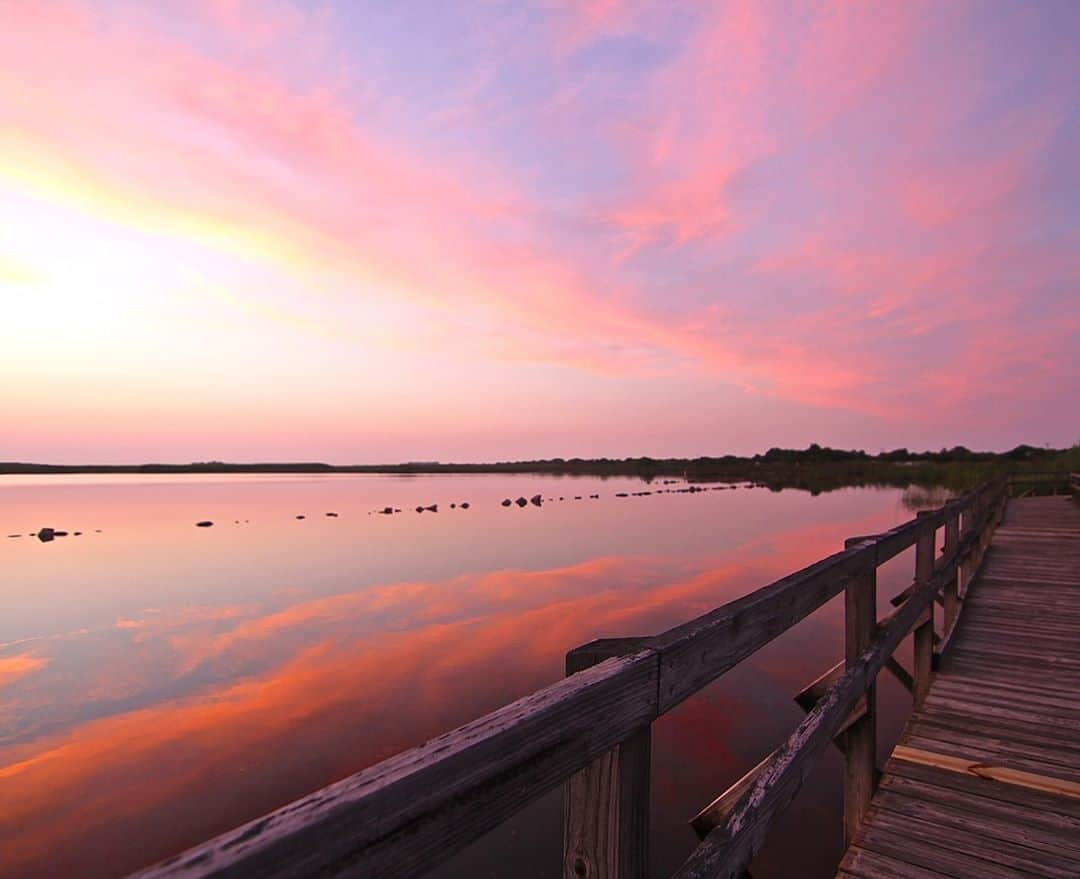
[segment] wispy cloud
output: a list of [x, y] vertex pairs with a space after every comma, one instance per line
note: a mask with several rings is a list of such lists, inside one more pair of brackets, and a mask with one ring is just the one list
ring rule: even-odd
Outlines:
[[[183, 329], [158, 354], [177, 365], [193, 345], [233, 368], [242, 356], [212, 327], [228, 303], [243, 302], [247, 321], [271, 320], [299, 341], [288, 363], [256, 353], [244, 373], [320, 381], [353, 395], [377, 381], [368, 354], [347, 354], [350, 339], [376, 346], [403, 385], [425, 386], [447, 361], [461, 386], [526, 382], [556, 391], [567, 370], [597, 399], [614, 377], [715, 387], [717, 405], [759, 398], [775, 411], [791, 403], [870, 416], [881, 439], [915, 423], [920, 437], [988, 427], [983, 445], [1016, 441], [1038, 413], [1047, 439], [1064, 442], [1070, 426], [1044, 408], [1052, 385], [1077, 384], [1076, 372], [1043, 353], [1075, 347], [1077, 329], [1064, 292], [1076, 286], [1076, 210], [1062, 194], [1077, 184], [1076, 72], [1064, 35], [1077, 24], [1070, 11], [966, 6], [747, 3], [657, 7], [621, 2], [506, 10], [480, 6], [457, 15], [461, 52], [434, 38], [445, 13], [435, 8], [368, 17], [355, 6], [204, 2], [179, 17], [166, 6], [124, 10], [74, 2], [12, 5], [2, 34], [0, 186], [35, 205], [43, 220], [0, 234], [2, 289], [28, 284], [65, 305], [86, 294], [71, 277], [86, 279], [106, 298], [118, 296], [135, 244], [112, 248], [120, 259], [99, 270], [81, 256], [67, 277], [54, 264], [65, 210], [89, 218], [81, 234], [117, 242], [131, 228], [160, 242], [142, 300], [182, 302]], [[101, 326], [113, 359], [137, 357], [138, 322]], [[1010, 354], [999, 362], [1029, 377], [1019, 387], [983, 353], [982, 339], [998, 339]], [[154, 366], [127, 380], [135, 399], [153, 393]], [[22, 346], [13, 365], [24, 375], [39, 371], [39, 357]], [[192, 295], [192, 275], [223, 292], [218, 298]], [[1006, 29], [1020, 48], [1004, 64], [998, 39]], [[329, 377], [322, 367], [328, 338], [340, 366]], [[25, 392], [9, 390], [8, 408], [25, 408]], [[291, 399], [315, 418], [323, 401]], [[632, 429], [638, 413], [627, 409], [614, 429]], [[761, 423], [760, 444], [784, 442]], [[1044, 387], [1038, 403], [1024, 390], [1033, 379]], [[59, 332], [70, 308], [59, 308], [50, 333]], [[926, 388], [952, 389], [927, 406]], [[254, 390], [241, 374], [236, 394]]]

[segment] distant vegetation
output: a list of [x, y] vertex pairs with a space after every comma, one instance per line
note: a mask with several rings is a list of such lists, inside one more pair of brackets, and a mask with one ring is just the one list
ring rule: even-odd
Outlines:
[[1080, 472], [1080, 444], [1064, 450], [1021, 445], [1005, 453], [977, 452], [958, 446], [936, 452], [912, 452], [904, 448], [873, 455], [861, 450], [840, 450], [813, 444], [803, 450], [774, 448], [752, 457], [725, 456], [692, 458], [555, 459], [472, 464], [417, 462], [392, 465], [359, 465], [337, 466], [320, 463], [261, 463], [239, 464], [214, 461], [185, 464], [107, 465], [56, 465], [0, 462], [0, 474], [152, 473], [161, 474], [204, 473], [526, 473], [559, 475], [630, 476], [646, 479], [679, 477], [694, 481], [754, 482], [773, 489], [798, 488], [817, 493], [847, 486], [886, 485], [901, 487], [912, 485], [940, 486], [959, 491], [1003, 474]]

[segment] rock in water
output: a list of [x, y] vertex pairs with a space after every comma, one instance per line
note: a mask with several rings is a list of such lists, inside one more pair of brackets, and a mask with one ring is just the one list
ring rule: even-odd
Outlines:
[[415, 509], [417, 513], [421, 513], [425, 510], [423, 506], [417, 506]]
[[393, 507], [384, 507], [381, 513], [384, 515], [392, 515], [394, 511]]
[[424, 508], [424, 509], [431, 512], [438, 512], [438, 504], [433, 504]]
[[538, 494], [533, 496], [530, 500], [530, 502], [538, 507], [542, 505], [543, 500], [541, 495]]
[[209, 520], [203, 520], [205, 521], [200, 521], [196, 523], [196, 527], [204, 528], [213, 526], [213, 522]]
[[528, 501], [523, 497], [519, 497], [515, 502], [519, 507], [523, 507], [527, 505]]
[[509, 498], [502, 500], [501, 504], [503, 507], [507, 507], [511, 506], [512, 502]]
[[460, 506], [461, 509], [469, 509], [471, 503], [467, 502], [461, 502], [459, 506]]
[[301, 514], [294, 517], [298, 520], [302, 520], [306, 518], [306, 516], [302, 514]]
[[338, 513], [336, 512], [327, 512], [325, 517], [331, 517], [336, 518], [338, 517]]
[[49, 527], [43, 527], [37, 532], [37, 536], [40, 541], [45, 542], [53, 540], [55, 535], [54, 529]]

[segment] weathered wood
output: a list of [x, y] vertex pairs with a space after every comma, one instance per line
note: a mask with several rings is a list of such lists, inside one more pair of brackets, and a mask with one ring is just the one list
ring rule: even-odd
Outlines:
[[[649, 822], [651, 754], [651, 728], [644, 727], [573, 775], [564, 783], [563, 876], [567, 879], [646, 879], [649, 871]], [[571, 675], [611, 657], [636, 652], [645, 639], [639, 638], [599, 639], [570, 651], [566, 658], [566, 674]]]
[[391, 758], [138, 874], [141, 879], [192, 877], [266, 877], [339, 876], [392, 877], [417, 874], [442, 861], [596, 758], [656, 718], [657, 656], [648, 650], [607, 661], [567, 678], [414, 749]]
[[734, 783], [694, 817], [690, 822], [699, 839], [703, 839], [716, 827], [723, 823], [744, 795], [757, 781], [761, 773], [774, 756], [770, 754]]
[[818, 608], [845, 588], [847, 584], [913, 545], [924, 535], [943, 525], [947, 518], [972, 503], [976, 494], [950, 502], [938, 510], [925, 513], [876, 537], [850, 540], [846, 549], [692, 621], [672, 629], [649, 641], [649, 646], [661, 654], [660, 711], [665, 712], [707, 684]]
[[[993, 511], [987, 508], [980, 516], [976, 517], [968, 511], [971, 525], [957, 541], [954, 546], [945, 546], [943, 556], [933, 563], [933, 570], [935, 574], [941, 573], [947, 576], [958, 569], [972, 571], [978, 567], [977, 560], [984, 531], [992, 527]], [[891, 599], [892, 606], [899, 606], [910, 597], [918, 584], [914, 581]], [[919, 513], [915, 521], [925, 521], [928, 525], [937, 520], [926, 518], [934, 514]], [[936, 600], [943, 608], [945, 603], [944, 596], [937, 596]], [[942, 584], [947, 586], [948, 581], [944, 580]]]
[[565, 672], [568, 676], [592, 667], [609, 658], [629, 655], [646, 648], [647, 637], [625, 637], [623, 638], [600, 638], [569, 650], [565, 659]]
[[599, 879], [645, 879], [649, 874], [649, 799], [651, 748], [651, 731], [645, 727], [570, 777], [565, 784], [564, 809], [563, 876], [569, 879], [592, 877]]
[[660, 712], [666, 712], [800, 621], [840, 592], [850, 580], [864, 573], [873, 565], [874, 551], [870, 545], [837, 553], [686, 624], [674, 628], [651, 640], [648, 645], [660, 654]]
[[[916, 706], [920, 705], [929, 689], [932, 671], [933, 637], [933, 602], [926, 602], [926, 608], [928, 612], [926, 619], [918, 623], [913, 636], [913, 699]], [[930, 581], [933, 572], [935, 535], [933, 531], [922, 533], [916, 544], [915, 575], [916, 592]]]
[[784, 745], [770, 756], [752, 784], [743, 792], [720, 825], [714, 828], [674, 875], [680, 879], [695, 877], [726, 877], [736, 879], [762, 845], [772, 820], [794, 797], [812, 769], [816, 759], [873, 681], [874, 677], [932, 599], [934, 584], [928, 580], [907, 603], [883, 622], [872, 644], [844, 673], [825, 698], [819, 702]]
[[994, 802], [1014, 814], [1024, 811], [1024, 820], [1060, 830], [1075, 838], [1075, 830], [1080, 829], [1080, 801], [1020, 786], [1003, 784], [964, 773], [956, 773], [901, 760], [890, 760], [888, 768], [882, 779], [881, 788], [888, 788], [899, 779], [918, 782], [931, 786], [938, 792], [957, 792], [980, 799], [990, 809]]
[[1070, 501], [1041, 496], [1011, 501], [1006, 513], [998, 496], [982, 496], [984, 532], [965, 527], [959, 542], [972, 538], [985, 563], [977, 574], [971, 568], [962, 612], [926, 697], [911, 717], [887, 767], [863, 829], [845, 855], [837, 875], [875, 879], [892, 876], [949, 876], [955, 879], [1035, 875], [1070, 879], [1080, 875], [1080, 634], [1080, 512]]
[[1050, 830], [1029, 824], [1024, 819], [1028, 816], [1012, 809], [995, 808], [995, 801], [955, 795], [944, 800], [935, 795], [937, 788], [929, 786], [909, 786], [898, 790], [894, 785], [882, 790], [877, 797], [877, 804], [893, 815], [924, 822], [953, 834], [982, 838], [987, 842], [998, 840], [1010, 845], [1017, 845], [1055, 856], [1065, 853], [1074, 858], [1080, 857], [1080, 834], [1072, 843], [1057, 829]]
[[1003, 766], [998, 766], [898, 744], [893, 753], [896, 759], [970, 775], [985, 779], [1051, 793], [1080, 800], [1080, 782], [1018, 770]]
[[[846, 666], [842, 660], [808, 685], [794, 697], [796, 702], [808, 713], [815, 705], [839, 679]], [[856, 705], [852, 712], [841, 726], [833, 740], [833, 744], [841, 754], [846, 754], [846, 740], [844, 734], [851, 725], [866, 714], [867, 706], [866, 700], [862, 699]]]
[[807, 712], [813, 709], [819, 700], [824, 697], [840, 678], [845, 668], [845, 661], [841, 660], [808, 684], [794, 696], [794, 701]]
[[[945, 582], [944, 597], [943, 642], [947, 643], [959, 613], [960, 605], [960, 598], [957, 572]], [[959, 544], [959, 514], [947, 519], [945, 527], [944, 553], [947, 557], [955, 552]]]
[[[843, 817], [845, 846], [854, 838], [869, 807], [876, 781], [876, 717], [875, 713], [876, 689], [872, 678], [862, 699], [864, 709], [861, 717], [849, 725], [844, 735], [844, 813]], [[849, 582], [845, 592], [845, 668], [850, 669], [854, 667], [862, 654], [870, 648], [876, 631], [876, 573], [872, 569], [862, 578]]]
[[985, 791], [977, 778], [971, 788], [960, 784], [948, 784], [947, 775], [955, 775], [931, 768], [921, 776], [910, 770], [924, 767], [897, 763], [897, 770], [884, 777], [878, 795], [879, 799], [886, 796], [902, 797], [918, 803], [922, 808], [936, 808], [940, 815], [939, 821], [946, 825], [956, 823], [992, 823], [998, 833], [1036, 840], [1032, 845], [1071, 849], [1080, 854], [1080, 819], [1055, 810], [1059, 798], [1052, 795], [1045, 796], [1042, 803], [1027, 795], [1034, 792], [1027, 788], [1010, 787], [993, 782], [987, 783], [997, 790]]
[[[738, 803], [743, 794], [755, 783], [761, 771], [775, 755], [775, 751], [756, 765], [697, 814], [690, 823], [701, 840], [714, 828], [720, 825]], [[837, 746], [841, 753], [846, 753], [845, 740], [845, 733], [856, 722], [866, 715], [867, 708], [865, 695], [841, 724], [833, 738], [833, 744]], [[842, 662], [825, 674], [817, 683], [827, 678], [830, 682], [824, 693], [837, 681], [845, 668]], [[816, 703], [816, 699], [808, 704], [799, 703], [805, 710], [810, 711]], [[874, 767], [873, 772], [873, 784], [876, 785], [880, 772]], [[804, 690], [796, 700], [802, 697], [805, 703]]]
[[[905, 813], [897, 813], [881, 804], [875, 804], [874, 820], [860, 840], [861, 845], [894, 854], [902, 853], [909, 861], [925, 868], [937, 870], [946, 876], [964, 876], [995, 877], [1038, 876], [1050, 879], [1077, 879], [1073, 868], [1061, 856], [996, 839], [988, 839], [977, 829], [960, 832]], [[883, 842], [888, 848], [880, 847]]]

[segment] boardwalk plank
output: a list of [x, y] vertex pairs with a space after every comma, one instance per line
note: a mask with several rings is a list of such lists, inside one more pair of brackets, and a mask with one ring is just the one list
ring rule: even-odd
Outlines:
[[1014, 808], [988, 808], [987, 802], [974, 798], [954, 797], [943, 802], [925, 790], [909, 789], [901, 791], [892, 788], [882, 791], [878, 801], [881, 806], [898, 815], [906, 815], [943, 828], [952, 828], [955, 832], [969, 834], [974, 830], [981, 835], [1056, 855], [1066, 853], [1073, 858], [1080, 857], [1080, 836], [1075, 837], [1073, 841], [1063, 840], [1059, 829], [1041, 827], [1026, 820], [1022, 810]]
[[918, 816], [915, 809], [896, 811], [892, 807], [898, 801], [888, 800], [890, 806], [879, 803], [875, 830], [888, 831], [901, 838], [916, 838], [928, 848], [933, 847], [935, 854], [934, 860], [924, 860], [923, 864], [941, 870], [958, 856], [990, 862], [996, 867], [1005, 867], [1055, 879], [1076, 879], [1075, 868], [1068, 863], [1074, 859], [1062, 854], [1060, 847], [1055, 850], [1047, 851], [1020, 844], [1016, 844], [992, 835], [981, 819], [964, 827], [948, 826]]
[[899, 743], [914, 751], [900, 749], [888, 762], [866, 821], [842, 860], [838, 875], [866, 879], [989, 879], [1030, 876], [1080, 878], [1080, 797], [1074, 796], [1080, 777], [1080, 506], [1063, 497], [1041, 497], [1011, 501], [974, 582], [970, 585], [960, 619], [924, 703], [909, 721]]

